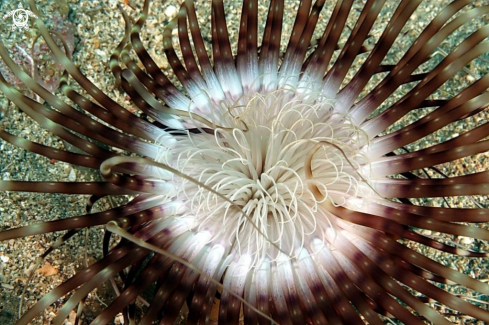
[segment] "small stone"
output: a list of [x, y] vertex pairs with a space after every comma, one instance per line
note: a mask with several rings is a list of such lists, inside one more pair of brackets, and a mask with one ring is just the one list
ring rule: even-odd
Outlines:
[[99, 49], [95, 49], [94, 51], [96, 55], [98, 55], [102, 61], [102, 62], [106, 62], [108, 59], [107, 53], [106, 52]]
[[68, 179], [71, 183], [72, 182], [76, 181], [76, 173], [74, 169], [71, 169], [69, 174]]
[[176, 16], [177, 12], [177, 8], [175, 6], [171, 5], [170, 5], [165, 9], [164, 13], [166, 16], [167, 17], [171, 19], [172, 18]]
[[463, 245], [471, 245], [474, 241], [474, 239], [469, 237], [461, 236], [459, 236], [459, 243]]

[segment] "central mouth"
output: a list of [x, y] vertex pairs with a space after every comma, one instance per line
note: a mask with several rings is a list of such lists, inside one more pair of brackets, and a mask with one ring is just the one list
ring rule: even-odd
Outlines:
[[[328, 212], [325, 202], [338, 206], [346, 206], [350, 200], [368, 200], [372, 195], [367, 175], [360, 171], [368, 170], [369, 163], [364, 153], [369, 140], [335, 105], [335, 100], [323, 97], [318, 89], [303, 93], [296, 90], [282, 88], [263, 94], [258, 92], [248, 97], [243, 96], [231, 105], [216, 105], [213, 123], [217, 124], [213, 134], [207, 132], [182, 134], [173, 134], [172, 144], [161, 143], [162, 151], [158, 160], [193, 178], [194, 182], [174, 176], [172, 182], [176, 188], [165, 200], [180, 202], [184, 208], [181, 215], [185, 215], [189, 228], [197, 231], [212, 230], [210, 241], [228, 243], [241, 254], [252, 255], [254, 265], [264, 258], [275, 259], [278, 250], [294, 258], [305, 244], [314, 238], [324, 239], [328, 231], [335, 230], [334, 216]], [[198, 185], [202, 183], [215, 192]]]

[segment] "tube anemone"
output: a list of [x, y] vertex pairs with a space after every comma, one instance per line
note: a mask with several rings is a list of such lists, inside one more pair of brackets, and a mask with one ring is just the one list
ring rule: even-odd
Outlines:
[[[394, 7], [382, 0], [339, 1], [324, 9], [326, 1], [301, 1], [294, 13], [284, 1], [271, 0], [265, 11], [256, 0], [243, 0], [237, 36], [233, 37], [223, 1], [211, 1], [209, 33], [192, 0], [182, 2], [176, 16], [161, 28], [163, 50], [169, 66], [161, 70], [140, 37], [150, 10], [146, 0], [136, 21], [122, 11], [127, 32], [109, 60], [113, 76], [132, 101], [130, 111], [112, 99], [87, 78], [56, 43], [40, 17], [35, 26], [65, 71], [57, 94], [49, 93], [12, 61], [4, 45], [0, 45], [0, 57], [25, 86], [46, 103], [41, 104], [21, 93], [0, 76], [0, 90], [4, 96], [48, 131], [77, 148], [80, 152], [52, 148], [0, 130], [1, 139], [43, 156], [100, 171], [104, 181], [77, 182], [0, 181], [0, 190], [91, 195], [91, 204], [106, 196], [125, 195], [129, 202], [114, 208], [0, 231], [0, 241], [67, 230], [44, 254], [43, 258], [84, 228], [106, 225], [103, 246], [104, 256], [48, 293], [22, 315], [17, 324], [27, 324], [52, 304], [63, 301], [52, 324], [61, 324], [100, 285], [110, 281], [117, 294], [90, 323], [107, 325], [121, 311], [126, 324], [173, 324], [183, 309], [189, 324], [213, 321], [213, 303], [218, 309], [216, 320], [221, 324], [310, 324], [378, 324], [395, 320], [408, 324], [450, 324], [449, 319], [469, 318], [489, 322], [487, 274], [472, 276], [431, 258], [434, 252], [478, 260], [485, 257], [489, 232], [483, 224], [489, 220], [484, 200], [489, 193], [489, 171], [483, 163], [478, 170], [455, 169], [462, 160], [476, 162], [489, 152], [489, 126], [485, 109], [489, 104], [489, 74], [482, 70], [465, 85], [456, 83], [469, 65], [487, 61], [489, 26], [481, 24], [489, 12], [489, 5], [468, 0], [457, 0], [442, 8], [418, 33], [409, 27], [422, 1], [402, 0]], [[291, 32], [284, 32], [283, 18], [295, 14]], [[413, 32], [417, 35], [400, 53], [395, 52]], [[138, 297], [145, 293], [148, 303], [136, 308]], [[465, 247], [457, 242], [477, 241], [480, 246]], [[29, 9], [41, 17], [32, 0]]]

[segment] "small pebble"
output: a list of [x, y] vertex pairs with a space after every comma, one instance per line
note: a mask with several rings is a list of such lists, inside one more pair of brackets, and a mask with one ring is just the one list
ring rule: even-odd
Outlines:
[[71, 169], [69, 174], [68, 179], [71, 183], [72, 182], [76, 181], [76, 173], [74, 169]]
[[165, 9], [164, 13], [166, 16], [167, 17], [171, 19], [172, 18], [176, 16], [177, 12], [177, 8], [175, 6], [171, 5]]

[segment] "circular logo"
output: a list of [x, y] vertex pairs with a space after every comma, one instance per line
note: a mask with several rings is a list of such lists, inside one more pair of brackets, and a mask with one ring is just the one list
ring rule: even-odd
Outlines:
[[28, 10], [23, 9], [21, 3], [19, 3], [18, 8], [18, 9], [13, 10], [8, 13], [3, 17], [4, 19], [8, 17], [12, 16], [13, 23], [12, 30], [14, 31], [17, 29], [15, 28], [27, 30], [28, 28], [27, 24], [28, 22], [28, 18], [29, 16], [37, 18], [37, 16], [32, 12]]

